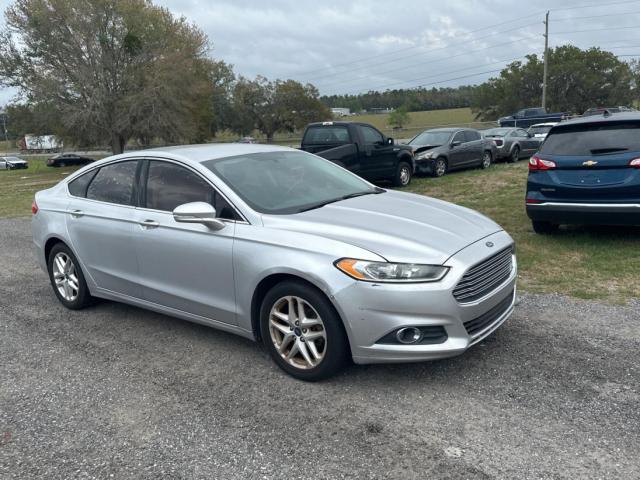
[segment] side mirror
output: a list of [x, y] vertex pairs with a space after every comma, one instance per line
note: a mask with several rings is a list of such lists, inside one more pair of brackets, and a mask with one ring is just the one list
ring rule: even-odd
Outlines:
[[451, 142], [450, 146], [452, 147], [450, 148], [455, 148], [460, 146], [463, 143], [460, 141], [453, 141], [454, 142]]
[[387, 146], [388, 145], [390, 146], [394, 145], [394, 139], [392, 138], [387, 138], [385, 142]]
[[173, 210], [173, 216], [175, 221], [181, 223], [197, 223], [202, 224], [213, 230], [220, 230], [225, 227], [225, 223], [217, 218], [215, 208], [209, 204], [204, 202], [193, 202], [180, 205]]
[[528, 132], [527, 135], [528, 138], [530, 138], [534, 137], [534, 134], [530, 132]]

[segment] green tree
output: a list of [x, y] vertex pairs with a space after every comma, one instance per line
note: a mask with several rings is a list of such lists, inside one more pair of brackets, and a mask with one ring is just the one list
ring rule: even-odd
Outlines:
[[207, 41], [205, 34], [181, 18], [174, 18], [167, 9], [155, 6], [145, 0], [16, 0], [6, 11], [6, 28], [0, 34], [0, 78], [4, 84], [18, 87], [32, 105], [49, 105], [55, 109], [67, 135], [79, 143], [109, 143], [114, 153], [121, 153], [128, 138], [138, 138], [147, 143], [151, 138], [161, 138], [172, 143], [198, 137], [201, 102], [210, 95]]
[[[549, 50], [548, 103], [548, 109], [555, 111], [581, 113], [593, 106], [626, 105], [632, 102], [633, 93], [632, 88], [633, 84], [632, 71], [629, 64], [620, 60], [612, 53], [596, 48], [584, 50], [568, 45]], [[499, 77], [491, 79], [477, 89], [472, 106], [479, 119], [490, 120], [523, 108], [540, 105], [542, 93], [543, 60], [536, 55], [528, 55], [526, 62], [514, 62], [502, 70]]]
[[320, 101], [317, 89], [312, 85], [308, 84], [304, 85], [293, 80], [282, 80], [270, 81], [260, 76], [253, 80], [240, 78], [234, 89], [233, 101], [236, 118], [231, 129], [241, 134], [246, 134], [249, 127], [257, 129], [266, 136], [268, 142], [272, 142], [276, 132], [283, 131], [292, 132], [303, 127], [308, 123], [331, 118], [330, 110]]
[[410, 121], [410, 117], [406, 107], [402, 106], [403, 107], [398, 108], [389, 114], [388, 121], [389, 125], [396, 129], [401, 129]]

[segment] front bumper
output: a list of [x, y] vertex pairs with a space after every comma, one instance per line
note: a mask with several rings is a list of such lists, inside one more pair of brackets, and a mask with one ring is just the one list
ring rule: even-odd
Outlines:
[[[517, 268], [515, 262], [508, 278], [486, 296], [470, 303], [458, 303], [453, 295], [453, 291], [464, 274], [469, 268], [512, 244], [512, 238], [504, 232], [498, 232], [467, 247], [449, 259], [445, 264], [452, 269], [441, 282], [416, 284], [382, 284], [357, 282], [335, 295], [335, 300], [347, 327], [354, 362], [362, 364], [424, 361], [459, 355], [497, 329], [512, 314], [516, 296], [515, 287]], [[440, 326], [445, 329], [447, 338], [443, 343], [411, 345], [377, 343], [382, 337], [403, 327], [422, 327]], [[492, 311], [497, 311], [490, 321], [469, 335], [464, 324], [479, 319]], [[488, 247], [487, 242], [493, 243], [493, 247]]]
[[433, 174], [435, 166], [435, 159], [431, 158], [426, 158], [422, 159], [415, 159], [414, 164], [415, 162], [415, 173], [429, 175]]

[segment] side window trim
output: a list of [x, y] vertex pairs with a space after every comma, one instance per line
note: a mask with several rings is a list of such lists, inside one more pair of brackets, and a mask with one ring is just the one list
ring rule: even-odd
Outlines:
[[226, 201], [233, 210], [235, 214], [240, 220], [220, 219], [224, 221], [244, 223], [250, 224], [245, 217], [233, 203], [210, 181], [199, 172], [190, 166], [180, 162], [175, 161], [171, 159], [150, 157], [142, 159], [145, 164], [141, 170], [140, 181], [140, 200], [138, 208], [149, 211], [170, 214], [171, 212], [149, 208], [146, 205], [146, 194], [149, 170], [149, 165], [151, 161], [163, 162], [173, 164], [186, 169], [196, 175], [213, 189], [214, 193], [218, 195]]

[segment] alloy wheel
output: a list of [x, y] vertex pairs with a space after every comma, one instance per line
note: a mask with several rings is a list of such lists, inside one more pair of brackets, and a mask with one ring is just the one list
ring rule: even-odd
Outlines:
[[79, 282], [76, 272], [76, 268], [71, 258], [65, 252], [60, 252], [55, 255], [53, 262], [53, 277], [55, 285], [59, 293], [65, 301], [72, 302], [77, 299], [79, 292]]
[[446, 172], [446, 164], [445, 160], [439, 158], [436, 162], [435, 168], [436, 176], [440, 177], [444, 175]]
[[402, 166], [400, 172], [399, 179], [400, 177], [400, 183], [404, 186], [408, 184], [410, 180], [410, 174], [409, 167], [405, 166]]
[[324, 324], [318, 312], [305, 300], [297, 296], [287, 296], [281, 298], [274, 303], [269, 313], [269, 327], [270, 337], [276, 350], [285, 361], [292, 366], [299, 369], [310, 369], [319, 365], [322, 361], [327, 350], [327, 337]]

